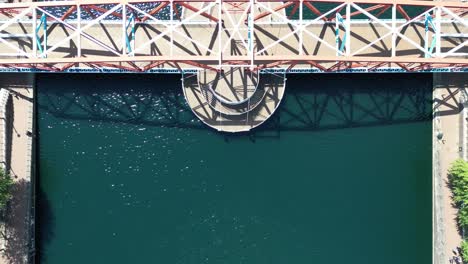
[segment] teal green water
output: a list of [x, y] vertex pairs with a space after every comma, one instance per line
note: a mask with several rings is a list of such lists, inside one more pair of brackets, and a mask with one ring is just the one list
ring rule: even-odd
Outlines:
[[39, 223], [39, 259], [46, 264], [103, 263], [226, 263], [279, 264], [290, 263], [357, 264], [365, 263], [400, 264], [431, 263], [431, 103], [432, 75], [363, 75], [308, 75], [288, 76], [287, 93], [283, 103], [273, 118], [261, 128], [247, 134], [229, 135], [214, 132], [199, 122], [185, 105], [178, 75], [57, 75], [38, 75], [37, 84], [39, 147], [38, 211]]

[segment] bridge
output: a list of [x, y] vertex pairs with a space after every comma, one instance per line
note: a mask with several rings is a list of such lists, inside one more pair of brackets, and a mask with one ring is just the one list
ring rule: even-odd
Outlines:
[[201, 69], [218, 70], [231, 65], [247, 67], [252, 70], [275, 69], [285, 71], [300, 70], [322, 72], [351, 71], [413, 71], [464, 70], [468, 64], [466, 58], [468, 54], [468, 3], [394, 0], [297, 0], [293, 1], [259, 0], [167, 0], [163, 1], [133, 0], [86, 0], [82, 1], [65, 1], [0, 4], [0, 71], [111, 71], [152, 72], [175, 70], [180, 71]]
[[246, 131], [264, 122], [278, 106], [284, 93], [286, 73], [339, 72], [459, 72], [468, 70], [468, 3], [403, 0], [300, 0], [287, 1], [267, 0], [162, 0], [85, 0], [0, 4], [0, 71], [29, 72], [124, 72], [147, 73], [183, 73], [184, 94], [194, 113], [208, 125], [224, 131]]

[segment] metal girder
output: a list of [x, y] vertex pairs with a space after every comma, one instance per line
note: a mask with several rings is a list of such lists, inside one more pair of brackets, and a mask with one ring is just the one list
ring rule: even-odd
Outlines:
[[[7, 3], [0, 3], [0, 9], [9, 8], [23, 8], [40, 6], [43, 7], [48, 6], [53, 7], [62, 6], [87, 5], [110, 4], [136, 4], [141, 3], [180, 2], [190, 3], [209, 2], [217, 2], [212, 0], [163, 0], [159, 1], [149, 0], [82, 0], [78, 1], [64, 1], [42, 2]], [[322, 3], [348, 3], [371, 4], [387, 4], [394, 5], [417, 6], [446, 7], [468, 8], [468, 3], [457, 1], [433, 1], [405, 0], [356, 0], [314, 0], [311, 2]], [[300, 2], [301, 0], [284, 1], [280, 0], [259, 0], [256, 2], [271, 3], [296, 2]], [[246, 3], [251, 1], [248, 0], [223, 0], [223, 2], [242, 2]]]
[[[161, 1], [147, 0], [86, 0], [82, 1], [65, 1], [0, 4], [0, 70], [14, 70], [35, 69], [44, 71], [89, 70], [115, 69], [126, 71], [144, 72], [162, 68], [180, 70], [203, 68], [218, 71], [229, 65], [243, 66], [255, 70], [274, 69], [288, 71], [303, 69], [313, 69], [319, 72], [351, 70], [427, 71], [441, 69], [468, 70], [468, 3], [394, 0], [298, 0], [288, 1], [266, 0], [165, 0]], [[309, 12], [308, 19], [303, 18], [305, 12]], [[327, 7], [319, 6], [323, 3], [328, 3]], [[298, 18], [292, 18], [298, 13]]]
[[[189, 4], [182, 2], [178, 2], [179, 5], [190, 10], [194, 12], [199, 12], [199, 9]], [[218, 18], [215, 17], [205, 12], [200, 12], [200, 15], [205, 17], [215, 22], [218, 22]]]
[[[290, 6], [296, 4], [293, 2], [286, 2], [286, 3], [274, 8], [273, 11], [276, 12], [282, 9], [284, 9]], [[272, 14], [272, 12], [270, 11], [266, 11], [259, 14], [256, 17], [255, 15], [254, 21], [262, 18]]]

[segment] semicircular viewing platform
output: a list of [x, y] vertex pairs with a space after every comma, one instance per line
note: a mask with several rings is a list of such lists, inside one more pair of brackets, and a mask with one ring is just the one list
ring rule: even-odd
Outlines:
[[225, 67], [220, 71], [203, 70], [195, 74], [184, 75], [182, 79], [182, 83], [184, 95], [188, 104], [196, 116], [203, 122], [209, 126], [219, 131], [232, 132], [243, 132], [248, 131], [260, 125], [273, 115], [280, 103], [284, 94], [286, 77], [282, 74], [276, 74], [270, 73], [260, 74], [243, 67]]

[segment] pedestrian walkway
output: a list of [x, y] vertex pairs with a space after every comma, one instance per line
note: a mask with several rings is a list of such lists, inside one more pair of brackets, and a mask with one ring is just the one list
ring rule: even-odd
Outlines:
[[12, 105], [12, 113], [13, 123], [10, 147], [11, 151], [10, 173], [15, 182], [13, 189], [13, 198], [9, 205], [6, 217], [6, 228], [5, 232], [6, 238], [5, 248], [0, 256], [0, 264], [23, 263], [27, 263], [30, 246], [30, 227], [31, 223], [30, 219], [31, 197], [31, 171], [32, 137], [33, 104], [32, 75], [21, 75], [21, 79], [16, 75], [3, 75], [0, 81], [0, 87], [8, 89], [11, 95]]
[[464, 143], [463, 131], [467, 129], [462, 126], [466, 124], [463, 118], [465, 112], [461, 98], [465, 91], [468, 74], [445, 74], [435, 74], [434, 83], [434, 140], [433, 144], [434, 160], [434, 259], [434, 264], [447, 264], [453, 255], [452, 250], [460, 245], [461, 241], [461, 236], [458, 231], [456, 218], [457, 214], [457, 210], [453, 205], [452, 194], [448, 184], [448, 171], [453, 161], [464, 156], [465, 150], [468, 146]]

